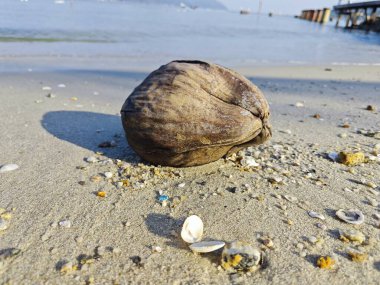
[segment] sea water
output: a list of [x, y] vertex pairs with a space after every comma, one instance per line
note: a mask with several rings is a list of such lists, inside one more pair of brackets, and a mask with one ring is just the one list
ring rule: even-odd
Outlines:
[[241, 66], [264, 65], [319, 65], [324, 64], [347, 65], [380, 65], [380, 34], [357, 31], [350, 31], [335, 27], [333, 23], [322, 25], [298, 19], [291, 16], [269, 16], [265, 14], [240, 15], [237, 11], [198, 9], [191, 9], [172, 6], [131, 3], [127, 1], [67, 0], [0, 0], [0, 63], [8, 68], [12, 61], [33, 60], [49, 62], [53, 64], [55, 60], [66, 59], [74, 63], [100, 61], [115, 64], [125, 64], [129, 62], [154, 63], [163, 63], [175, 59], [198, 59], [214, 61], [226, 65]]

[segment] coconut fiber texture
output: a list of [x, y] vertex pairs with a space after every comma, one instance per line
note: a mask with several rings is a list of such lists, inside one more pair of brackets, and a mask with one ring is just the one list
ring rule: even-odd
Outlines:
[[215, 161], [224, 156], [249, 146], [260, 144], [271, 137], [271, 129], [268, 122], [269, 114], [269, 106], [261, 91], [246, 78], [233, 71], [217, 65], [200, 61], [173, 61], [152, 72], [132, 93], [125, 102], [121, 111], [122, 122], [129, 145], [144, 159], [155, 164], [180, 167], [200, 165]]

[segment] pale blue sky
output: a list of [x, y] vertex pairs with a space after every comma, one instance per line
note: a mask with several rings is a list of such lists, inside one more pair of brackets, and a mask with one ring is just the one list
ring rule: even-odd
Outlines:
[[[270, 12], [294, 15], [299, 14], [300, 11], [304, 9], [317, 9], [325, 7], [331, 7], [337, 4], [339, 0], [262, 0], [263, 4], [263, 12]], [[259, 0], [218, 0], [231, 9], [237, 10], [243, 8], [250, 8], [254, 12], [258, 11], [259, 4]], [[342, 3], [346, 3], [348, 0], [343, 0]], [[351, 3], [357, 2], [359, 1], [351, 1]]]

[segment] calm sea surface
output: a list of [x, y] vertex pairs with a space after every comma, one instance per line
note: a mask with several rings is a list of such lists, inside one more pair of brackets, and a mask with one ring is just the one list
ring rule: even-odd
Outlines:
[[291, 65], [336, 64], [380, 65], [380, 34], [368, 33], [336, 29], [332, 23], [324, 26], [290, 17], [280, 16], [269, 17], [265, 15], [240, 15], [236, 12], [200, 9], [192, 10], [169, 6], [134, 4], [117, 1], [77, 0], [68, 0], [60, 4], [53, 0], [0, 0], [0, 62], [23, 58], [48, 58], [103, 59], [155, 61], [163, 63], [172, 59], [185, 58], [210, 60], [229, 65]]

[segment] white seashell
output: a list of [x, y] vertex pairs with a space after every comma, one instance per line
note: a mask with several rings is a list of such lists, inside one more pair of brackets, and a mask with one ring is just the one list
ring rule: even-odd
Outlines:
[[187, 218], [184, 223], [182, 228], [181, 235], [182, 239], [186, 242], [189, 243], [193, 243], [198, 242], [202, 239], [203, 231], [203, 223], [200, 217], [196, 216], [197, 215], [192, 215]]
[[179, 188], [182, 188], [187, 184], [184, 182], [179, 184], [178, 185]]
[[111, 172], [105, 172], [104, 175], [106, 178], [112, 178], [113, 177], [113, 173]]
[[16, 164], [4, 164], [6, 165], [2, 165], [0, 168], [0, 173], [2, 173], [12, 171], [17, 169], [20, 167]]
[[321, 220], [325, 220], [325, 217], [323, 215], [313, 211], [308, 211], [309, 216], [313, 218], [316, 218]]
[[297, 202], [298, 200], [296, 197], [288, 195], [283, 195], [284, 198], [290, 202]]
[[362, 224], [364, 221], [364, 215], [360, 210], [354, 209], [347, 210], [339, 209], [340, 210], [336, 211], [336, 216], [343, 221], [347, 223], [354, 224]]
[[190, 245], [190, 249], [195, 252], [200, 253], [206, 253], [210, 252], [215, 251], [225, 246], [225, 242], [221, 241], [204, 241], [200, 242], [197, 242]]
[[296, 102], [295, 105], [295, 107], [302, 108], [300, 107], [304, 107], [304, 103], [300, 102]]
[[258, 167], [259, 165], [255, 160], [254, 158], [250, 157], [244, 157], [240, 162], [241, 165], [243, 166], [254, 167]]
[[99, 160], [95, 157], [92, 156], [88, 157], [85, 159], [88, 163], [94, 163], [98, 161]]
[[49, 91], [53, 89], [49, 86], [43, 86], [42, 89], [44, 91]]

